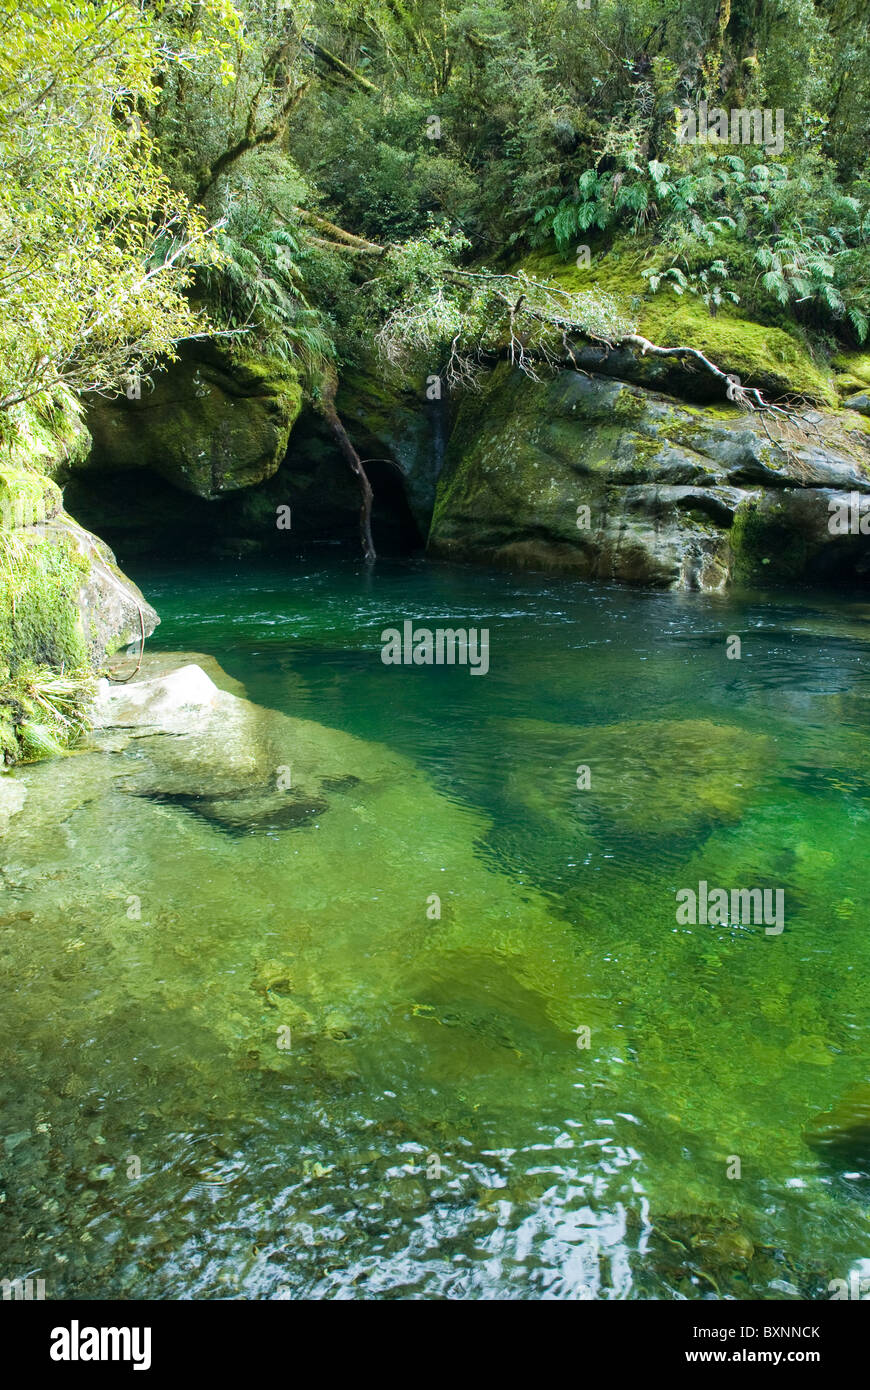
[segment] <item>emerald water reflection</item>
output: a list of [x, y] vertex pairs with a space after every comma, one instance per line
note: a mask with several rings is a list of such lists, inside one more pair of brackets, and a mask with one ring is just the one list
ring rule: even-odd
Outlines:
[[[330, 772], [324, 798], [302, 822], [212, 819], [196, 801], [130, 793], [148, 741], [17, 771], [29, 798], [1, 843], [0, 946], [5, 1022], [0, 1048], [3, 1136], [2, 1268], [10, 1277], [39, 1273], [50, 1297], [818, 1298], [870, 1252], [868, 1094], [870, 684], [865, 604], [801, 596], [660, 595], [408, 562], [381, 563], [371, 574], [338, 559], [277, 567], [155, 569], [134, 574], [164, 619], [148, 648], [206, 652]], [[424, 626], [488, 628], [490, 672], [473, 680], [467, 668], [384, 666], [380, 632], [409, 618]], [[786, 928], [677, 924], [674, 894], [699, 882], [784, 890]], [[725, 656], [730, 634], [742, 636], [741, 660]]]

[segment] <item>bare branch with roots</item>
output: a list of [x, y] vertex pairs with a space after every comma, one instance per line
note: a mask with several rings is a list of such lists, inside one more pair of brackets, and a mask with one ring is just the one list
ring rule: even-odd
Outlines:
[[450, 389], [475, 386], [484, 363], [505, 354], [513, 365], [537, 382], [541, 372], [556, 372], [569, 364], [575, 370], [580, 370], [572, 341], [580, 339], [610, 351], [626, 349], [662, 358], [670, 357], [696, 363], [722, 385], [726, 398], [747, 413], [757, 417], [771, 444], [793, 457], [789, 446], [813, 436], [821, 443], [818, 413], [766, 400], [758, 388], [744, 386], [737, 375], [720, 367], [699, 349], [688, 345], [662, 347], [634, 331], [617, 302], [606, 294], [578, 293], [525, 275], [449, 268], [428, 293], [407, 300], [390, 314], [377, 336], [377, 347], [394, 367], [432, 350], [438, 342], [449, 341], [446, 365], [440, 373]]
[[[669, 348], [660, 347], [641, 335], [630, 334], [623, 337], [615, 346], [638, 348], [642, 356], [649, 354], [662, 357], [672, 356], [696, 360], [710, 373], [725, 384], [727, 399], [735, 403], [740, 409], [757, 417], [770, 443], [785, 452], [791, 459], [795, 458], [789, 445], [796, 441], [788, 439], [786, 431], [789, 427], [795, 431], [800, 439], [807, 440], [812, 432], [821, 444], [823, 437], [819, 428], [819, 412], [809, 411], [801, 412], [787, 405], [778, 405], [765, 399], [758, 388], [744, 386], [736, 374], [724, 371], [698, 349], [685, 345]], [[775, 440], [770, 431], [770, 425], [774, 426], [779, 436]]]

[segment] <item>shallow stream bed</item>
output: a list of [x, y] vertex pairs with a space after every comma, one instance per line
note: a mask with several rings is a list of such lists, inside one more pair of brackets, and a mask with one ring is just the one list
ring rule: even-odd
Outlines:
[[[870, 661], [870, 604], [821, 596], [657, 594], [409, 561], [380, 562], [373, 573], [328, 555], [293, 567], [222, 565], [132, 570], [164, 621], [147, 648], [209, 654], [257, 705], [320, 725], [333, 767], [325, 794], [303, 817], [207, 815], [194, 798], [131, 794], [138, 746], [18, 769], [29, 799], [0, 842], [0, 1103], [0, 1274], [45, 1278], [47, 1298], [716, 1298], [828, 1298], [828, 1282], [870, 1265]], [[489, 630], [489, 668], [384, 665], [380, 633], [408, 619], [417, 626]], [[698, 884], [783, 891], [784, 928], [678, 922], [675, 894]], [[741, 637], [740, 659], [728, 659], [728, 637]]]

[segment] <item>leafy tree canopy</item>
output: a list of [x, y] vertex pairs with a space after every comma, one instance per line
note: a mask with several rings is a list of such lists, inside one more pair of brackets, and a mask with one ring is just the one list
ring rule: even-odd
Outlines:
[[203, 322], [185, 294], [195, 260], [214, 260], [217, 245], [201, 214], [162, 171], [148, 123], [167, 67], [189, 68], [207, 57], [220, 64], [226, 80], [232, 75], [225, 54], [239, 19], [224, 0], [208, 0], [218, 38], [205, 39], [201, 30], [190, 26], [194, 8], [186, 4], [151, 14], [128, 2], [77, 5], [57, 0], [0, 0], [3, 40], [0, 50], [0, 410], [45, 395], [62, 384], [75, 390], [117, 390], [125, 373], [138, 372], [162, 354], [171, 354], [177, 339], [202, 330]]
[[[524, 313], [522, 366], [547, 361], [569, 331], [624, 330], [626, 309], [599, 295], [566, 306], [557, 289], [509, 281], [526, 249], [556, 245], [572, 260], [581, 242], [603, 252], [616, 236], [631, 236], [646, 261], [647, 294], [696, 294], [711, 314], [739, 311], [784, 327], [821, 352], [864, 342], [870, 322], [869, 10], [860, 0], [591, 0], [588, 9], [571, 0], [251, 0], [120, 0], [116, 5], [69, 0], [0, 0], [6, 40], [0, 59], [0, 409], [65, 383], [76, 389], [118, 390], [125, 376], [171, 354], [178, 339], [216, 328], [299, 364], [315, 400], [343, 362], [379, 342], [388, 360], [409, 371], [422, 352], [465, 381], [474, 357], [513, 349], [517, 314]], [[783, 110], [783, 150], [679, 143], [675, 111], [704, 101], [730, 109]]]

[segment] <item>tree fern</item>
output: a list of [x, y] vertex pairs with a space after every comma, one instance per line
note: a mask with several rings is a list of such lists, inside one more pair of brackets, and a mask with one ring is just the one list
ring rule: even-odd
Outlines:
[[206, 274], [207, 289], [226, 328], [249, 333], [261, 351], [297, 362], [304, 376], [314, 382], [334, 358], [335, 350], [329, 320], [321, 311], [310, 307], [305, 292], [304, 262], [311, 252], [302, 228], [276, 226], [255, 215], [235, 213], [222, 234], [222, 265]]

